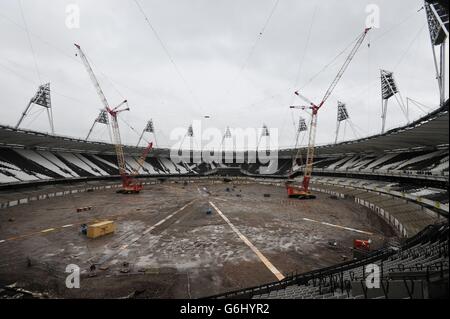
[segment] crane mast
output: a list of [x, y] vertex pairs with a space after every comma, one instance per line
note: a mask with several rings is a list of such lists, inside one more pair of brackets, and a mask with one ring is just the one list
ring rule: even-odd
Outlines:
[[121, 111], [129, 110], [128, 108], [121, 110], [117, 111], [118, 108], [126, 104], [128, 102], [125, 100], [116, 108], [114, 110], [108, 109], [108, 111], [112, 119], [111, 124], [115, 149], [118, 162], [119, 172], [121, 176], [126, 176], [126, 167], [123, 149], [120, 133], [118, 122], [118, 113], [123, 112]]
[[[137, 184], [127, 173], [125, 159], [118, 121], [118, 114], [122, 112], [130, 110], [127, 103], [127, 100], [125, 100], [117, 106], [113, 108], [111, 108], [107, 99], [84, 52], [79, 45], [75, 44], [75, 46], [95, 88], [105, 109], [111, 117], [110, 125], [118, 164], [119, 171], [122, 181], [123, 188], [118, 192], [123, 193], [139, 193], [143, 188], [142, 184]], [[136, 176], [143, 165], [146, 158], [154, 145], [150, 143], [142, 155], [138, 162], [138, 166], [131, 175]]]
[[309, 186], [312, 174], [315, 151], [315, 143], [317, 128], [318, 112], [331, 95], [337, 85], [353, 59], [364, 40], [370, 28], [366, 28], [362, 34], [358, 37], [354, 46], [335, 77], [325, 93], [321, 102], [317, 105], [297, 91], [295, 94], [309, 105], [305, 106], [299, 108], [306, 109], [311, 109], [312, 113], [311, 118], [309, 135], [306, 160], [302, 184], [300, 188], [296, 186], [290, 181], [286, 184], [289, 197], [293, 197], [305, 199], [315, 198], [315, 196], [310, 193]]

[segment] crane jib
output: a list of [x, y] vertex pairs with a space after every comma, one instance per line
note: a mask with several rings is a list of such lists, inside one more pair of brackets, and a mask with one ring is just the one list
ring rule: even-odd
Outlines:
[[347, 69], [363, 42], [368, 32], [372, 28], [366, 28], [362, 34], [358, 37], [354, 46], [325, 93], [321, 102], [317, 105], [301, 94], [297, 90], [295, 94], [307, 103], [311, 105], [312, 112], [309, 135], [306, 161], [301, 189], [297, 188], [290, 183], [286, 185], [289, 197], [308, 198], [316, 198], [310, 194], [309, 189], [310, 180], [312, 175], [315, 145], [315, 141], [317, 126], [318, 111], [325, 103], [331, 95]]
[[75, 44], [79, 54], [101, 101], [105, 110], [107, 111], [111, 118], [109, 122], [111, 129], [117, 159], [119, 174], [122, 180], [122, 188], [119, 192], [127, 194], [138, 193], [143, 189], [143, 185], [141, 183], [137, 183], [133, 180], [132, 176], [136, 176], [141, 168], [142, 168], [146, 158], [152, 149], [153, 145], [151, 142], [148, 147], [147, 147], [138, 162], [138, 166], [133, 171], [130, 177], [127, 173], [126, 162], [123, 149], [118, 121], [118, 114], [124, 111], [130, 111], [126, 99], [116, 107], [111, 109], [104, 93], [86, 56], [81, 48], [78, 44]]

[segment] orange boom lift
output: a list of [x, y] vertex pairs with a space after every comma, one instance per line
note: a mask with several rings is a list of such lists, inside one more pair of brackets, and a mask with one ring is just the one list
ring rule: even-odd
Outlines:
[[118, 122], [118, 114], [122, 112], [130, 110], [127, 104], [127, 99], [114, 108], [111, 108], [103, 92], [86, 56], [79, 45], [75, 44], [75, 46], [90, 77], [92, 82], [96, 89], [105, 109], [111, 117], [110, 126], [112, 133], [112, 137], [115, 148], [119, 171], [122, 181], [122, 189], [118, 190], [117, 193], [130, 194], [138, 194], [143, 188], [143, 184], [136, 182], [134, 177], [137, 176], [139, 171], [143, 165], [147, 156], [153, 148], [153, 143], [149, 143], [147, 147], [138, 161], [138, 165], [130, 175], [127, 173], [125, 160]]
[[294, 93], [309, 105], [305, 106], [291, 106], [291, 108], [308, 109], [312, 111], [307, 151], [307, 156], [304, 171], [303, 181], [301, 185], [296, 185], [292, 175], [286, 184], [287, 192], [289, 197], [303, 199], [314, 199], [315, 195], [311, 194], [309, 187], [311, 177], [313, 169], [314, 154], [315, 148], [315, 141], [317, 126], [317, 122], [318, 112], [330, 96], [342, 77], [364, 40], [370, 28], [366, 28], [362, 34], [358, 36], [356, 42], [349, 55], [340, 69], [337, 75], [329, 87], [320, 103], [316, 104], [312, 102], [297, 91]]

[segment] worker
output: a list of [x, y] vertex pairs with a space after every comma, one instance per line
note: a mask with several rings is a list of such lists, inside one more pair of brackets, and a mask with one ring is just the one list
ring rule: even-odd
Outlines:
[[81, 227], [81, 232], [83, 235], [87, 235], [87, 231], [88, 227], [87, 224], [82, 224]]

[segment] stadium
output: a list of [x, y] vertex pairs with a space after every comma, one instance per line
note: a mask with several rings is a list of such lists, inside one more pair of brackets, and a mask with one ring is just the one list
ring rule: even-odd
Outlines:
[[[311, 102], [311, 119], [298, 125], [297, 138], [303, 133], [310, 142], [286, 148], [278, 147], [276, 158], [265, 163], [253, 159], [249, 150], [236, 150], [230, 154], [224, 151], [214, 161], [196, 160], [195, 150], [182, 150], [189, 155], [175, 160], [172, 148], [158, 146], [152, 120], [148, 122], [136, 146], [121, 142], [117, 118], [126, 104], [111, 109], [107, 105], [91, 127], [106, 124], [112, 141], [105, 142], [22, 128], [20, 124], [31, 105], [45, 109], [52, 127], [50, 85], [42, 84], [18, 123], [1, 123], [0, 128], [0, 298], [10, 299], [79, 298], [258, 299], [423, 299], [448, 298], [449, 128], [445, 51], [443, 56], [435, 56], [440, 88], [440, 104], [414, 120], [369, 136], [338, 141], [339, 130], [349, 118], [344, 104], [340, 105], [337, 122], [336, 142], [316, 145], [311, 141], [318, 107]], [[434, 51], [448, 44], [448, 3], [426, 0], [423, 4]], [[394, 104], [399, 94], [392, 73], [381, 71], [381, 102]], [[100, 96], [105, 96], [81, 46], [76, 45], [77, 59], [81, 59]], [[334, 89], [365, 37], [363, 33], [339, 72]], [[79, 272], [80, 287], [69, 289], [67, 279], [74, 269]], [[368, 288], [367, 281], [376, 267], [380, 285]], [[187, 131], [185, 139], [193, 138], [192, 125]], [[232, 136], [228, 129], [221, 142]], [[149, 142], [147, 147], [139, 146], [142, 139]], [[263, 128], [262, 137], [270, 135]]]

